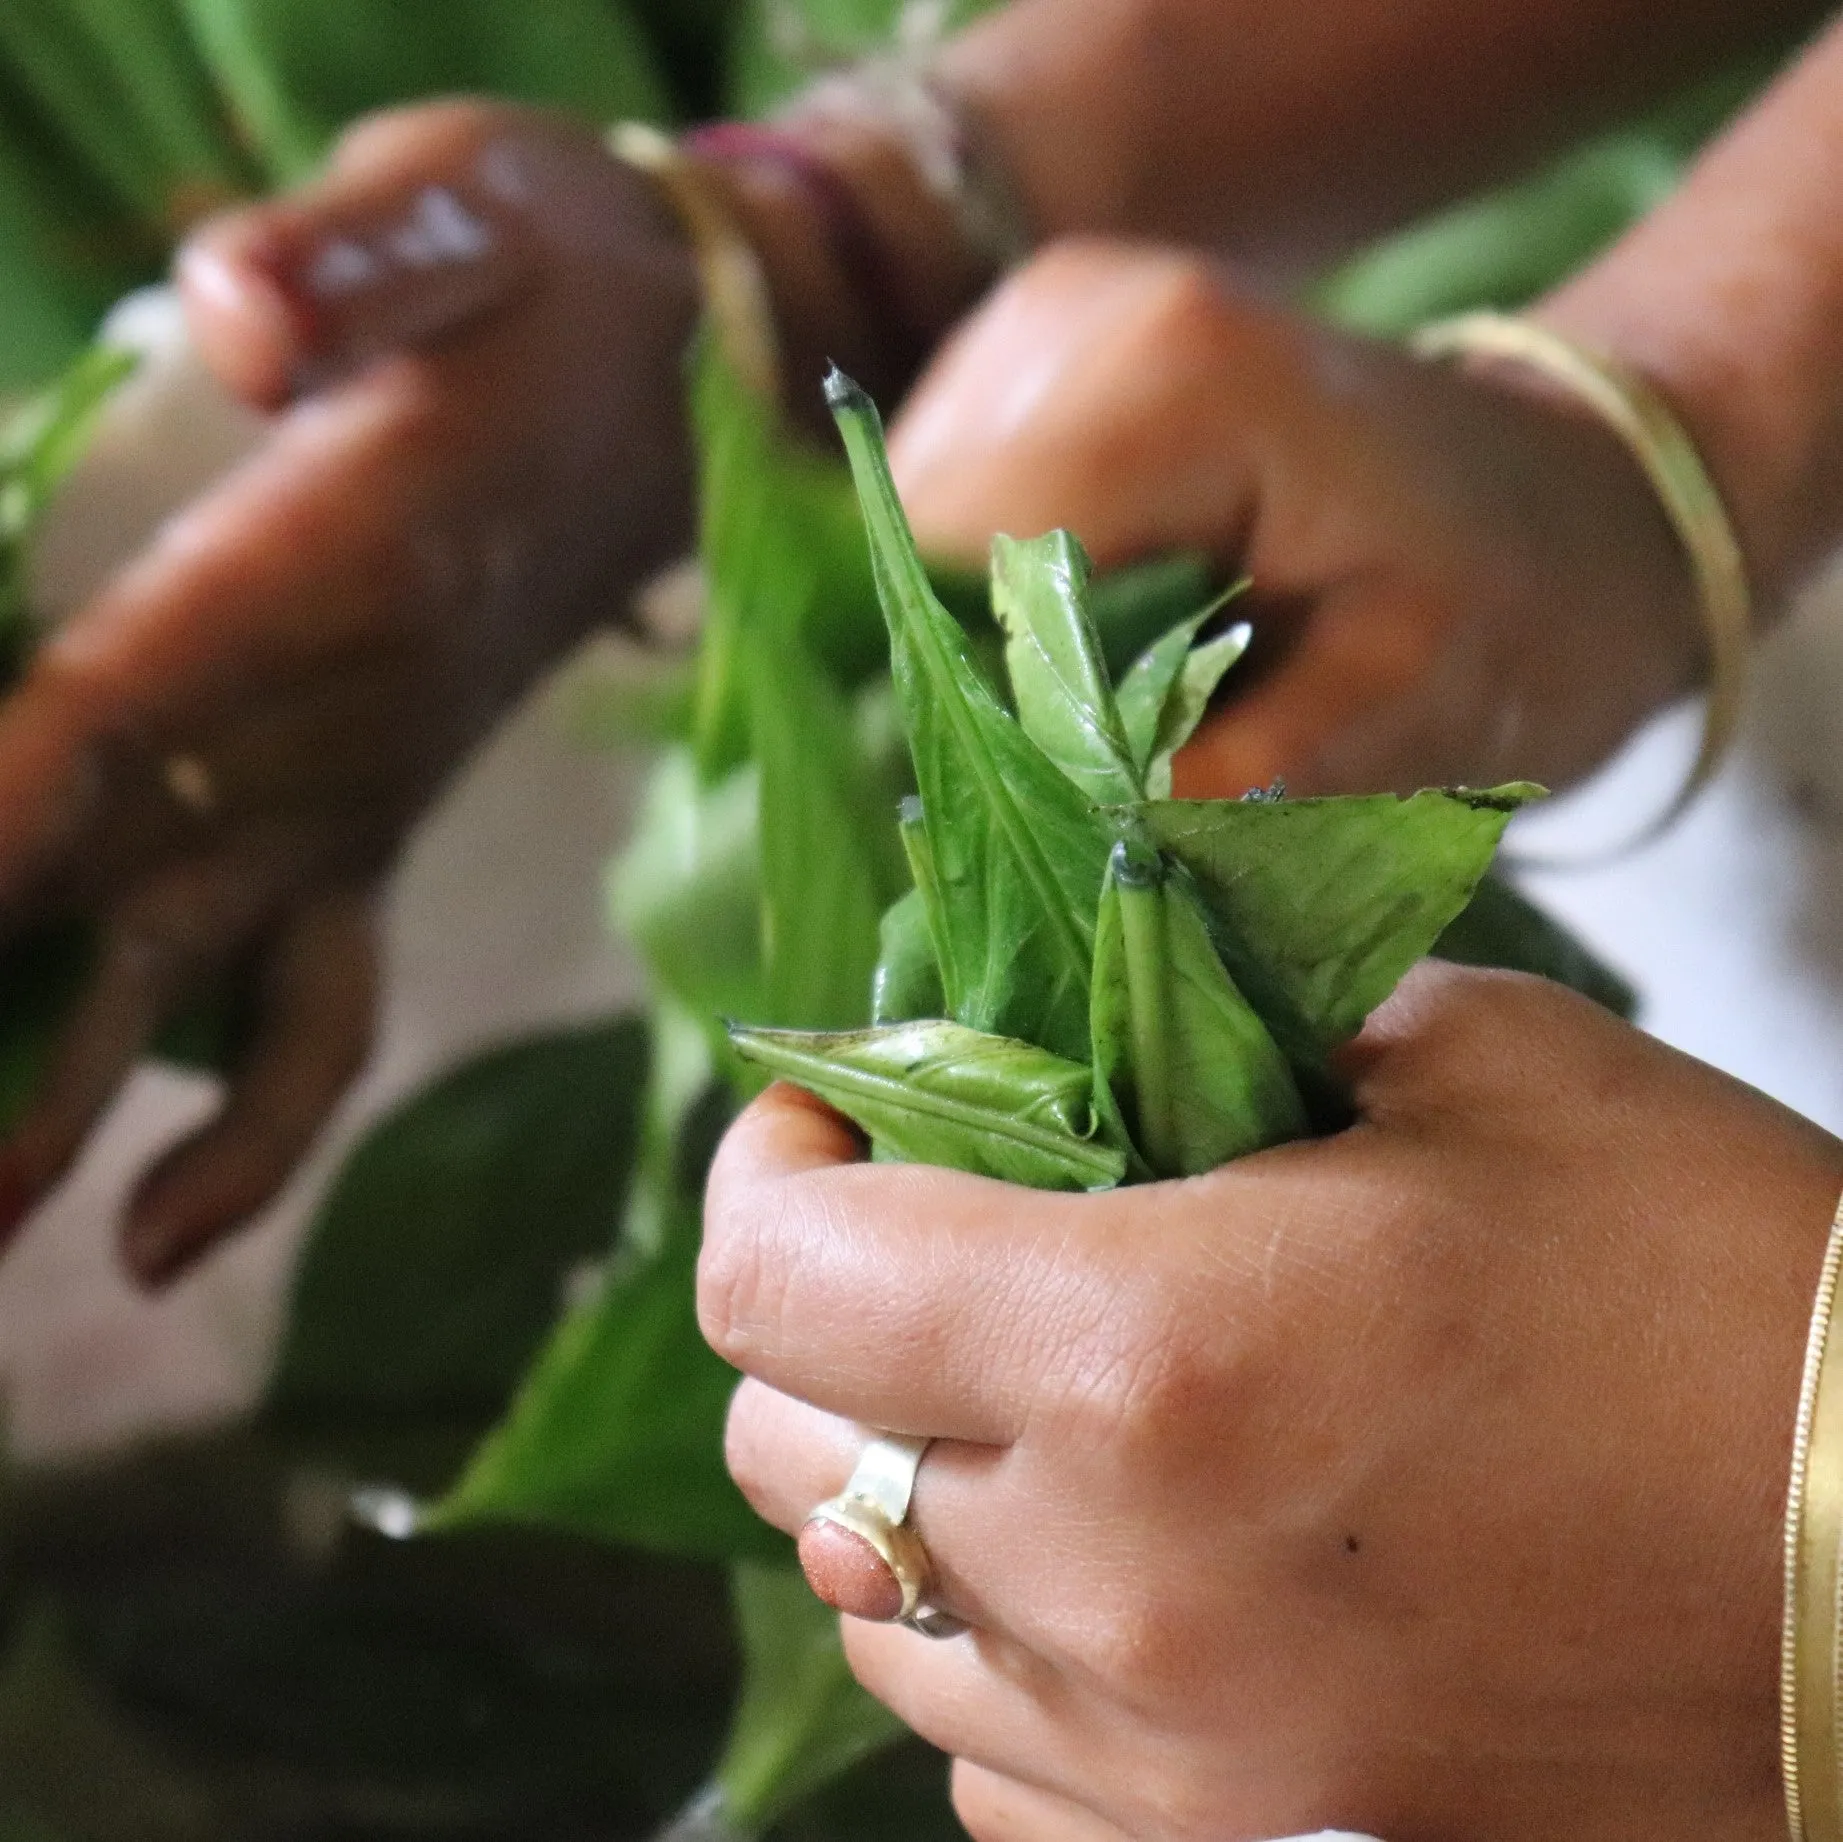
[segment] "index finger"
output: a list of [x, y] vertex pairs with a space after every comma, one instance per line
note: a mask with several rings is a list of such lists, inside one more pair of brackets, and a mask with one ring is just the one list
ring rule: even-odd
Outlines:
[[106, 879], [115, 844], [143, 862], [159, 856], [186, 826], [159, 782], [162, 756], [205, 738], [225, 720], [245, 716], [274, 685], [302, 685], [332, 662], [387, 643], [387, 611], [407, 604], [417, 563], [408, 533], [419, 530], [435, 433], [407, 380], [379, 380], [287, 417], [260, 451], [171, 522], [91, 603], [49, 638], [0, 714], [0, 910], [17, 911], [45, 897], [80, 862], [86, 883]]
[[1113, 1296], [1118, 1199], [1038, 1192], [930, 1166], [864, 1163], [860, 1143], [841, 1117], [798, 1089], [779, 1083], [743, 1112], [720, 1148], [709, 1179], [698, 1290], [700, 1321], [708, 1342], [730, 1364], [781, 1391], [835, 1414], [894, 1432], [1004, 1446], [1015, 1442], [1043, 1395], [1065, 1386]]

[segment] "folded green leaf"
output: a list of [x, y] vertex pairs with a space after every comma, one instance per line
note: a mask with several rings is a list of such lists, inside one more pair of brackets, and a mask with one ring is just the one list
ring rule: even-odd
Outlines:
[[1151, 802], [1142, 811], [1151, 839], [1195, 875], [1229, 973], [1297, 1068], [1319, 1070], [1329, 1049], [1348, 1039], [1465, 907], [1490, 864], [1509, 817], [1542, 790], [1522, 782], [1486, 792], [1426, 791], [1405, 799], [1389, 795], [1340, 799]]
[[1085, 602], [1091, 566], [1079, 543], [1066, 531], [1056, 531], [1026, 543], [1000, 535], [992, 545], [992, 605], [1006, 639], [1006, 661], [1019, 722], [1032, 739], [1095, 805], [1121, 804], [1143, 796], [1144, 790]]
[[1245, 622], [1192, 650], [1196, 634], [1221, 608], [1247, 585], [1238, 584], [1198, 613], [1171, 629], [1143, 653], [1119, 684], [1118, 701], [1135, 761], [1149, 797], [1168, 798], [1171, 786], [1171, 761], [1198, 727], [1223, 676], [1245, 652], [1252, 630]]
[[1164, 634], [1193, 617], [1210, 602], [1214, 570], [1208, 558], [1193, 552], [1174, 552], [1108, 571], [1091, 581], [1086, 598], [1088, 614], [1098, 635], [1111, 680], [1119, 686], [1135, 661]]
[[807, 1033], [731, 1027], [731, 1041], [741, 1056], [809, 1089], [843, 1112], [891, 1154], [904, 1161], [940, 1165], [1041, 1189], [1105, 1189], [1119, 1182], [1127, 1167], [1124, 1153], [1096, 1138], [1089, 1069], [1024, 1042], [974, 1032], [954, 1023], [925, 1020], [848, 1033]]
[[1194, 893], [1182, 873], [1170, 873], [1154, 854], [1122, 843], [1114, 851], [1097, 927], [1093, 1004], [1094, 1077], [1097, 1097], [1109, 1093], [1152, 1174], [1159, 1177], [1193, 1176], [1255, 1150], [1301, 1136], [1307, 1131], [1306, 1111], [1286, 1060], [1223, 967]]
[[872, 982], [872, 1022], [878, 1026], [940, 1016], [946, 1005], [924, 897], [920, 888], [912, 890], [884, 912], [880, 930], [880, 954]]
[[1203, 719], [1221, 679], [1243, 654], [1251, 637], [1251, 629], [1245, 622], [1192, 650], [1186, 658], [1161, 713], [1146, 771], [1147, 791], [1152, 798], [1167, 798], [1171, 790], [1173, 757], [1186, 745]]
[[866, 521], [879, 592], [892, 640], [892, 665], [923, 801], [943, 929], [952, 942], [939, 956], [953, 1016], [971, 1028], [1013, 1036], [1074, 1056], [1086, 1054], [1093, 919], [1111, 838], [1105, 822], [1008, 713], [972, 659], [964, 631], [935, 599], [889, 474], [876, 408], [856, 385], [834, 372], [827, 393], [845, 440]]

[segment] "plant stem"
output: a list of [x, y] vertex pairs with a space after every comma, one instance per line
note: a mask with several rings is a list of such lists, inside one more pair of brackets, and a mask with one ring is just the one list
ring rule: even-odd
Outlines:
[[1123, 843], [1114, 849], [1112, 871], [1117, 889], [1127, 986], [1136, 1135], [1141, 1150], [1152, 1167], [1163, 1175], [1178, 1168], [1179, 1138], [1166, 1023], [1169, 1002], [1167, 916], [1163, 869], [1156, 859], [1144, 862]]

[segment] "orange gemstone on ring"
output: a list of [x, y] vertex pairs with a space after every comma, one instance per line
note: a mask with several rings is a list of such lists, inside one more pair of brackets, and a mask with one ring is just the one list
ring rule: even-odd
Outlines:
[[904, 1588], [889, 1564], [864, 1537], [830, 1520], [816, 1518], [803, 1525], [798, 1538], [798, 1556], [808, 1584], [819, 1599], [844, 1614], [872, 1622], [889, 1623], [901, 1617], [904, 1604]]

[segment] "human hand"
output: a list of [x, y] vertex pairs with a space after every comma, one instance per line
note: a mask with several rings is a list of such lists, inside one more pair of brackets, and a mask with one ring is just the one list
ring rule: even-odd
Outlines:
[[999, 529], [1023, 537], [1057, 524], [1073, 529], [1104, 566], [1167, 549], [1204, 549], [1229, 573], [1251, 574], [1255, 648], [1230, 681], [1231, 701], [1176, 763], [1180, 795], [1232, 793], [1282, 777], [1295, 792], [1356, 792], [1532, 778], [1561, 786], [1600, 764], [1644, 717], [1695, 680], [1701, 650], [1687, 568], [1645, 476], [1606, 429], [1513, 370], [1478, 376], [1424, 365], [1391, 348], [1337, 334], [1238, 295], [1218, 268], [1193, 255], [1087, 241], [1051, 248], [1001, 288], [937, 359], [892, 431], [892, 465], [924, 549], [974, 558]]
[[349, 136], [319, 186], [207, 227], [179, 258], [179, 277], [203, 357], [244, 400], [279, 413], [257, 454], [165, 528], [141, 556], [47, 642], [0, 716], [0, 907], [9, 933], [62, 913], [101, 919], [100, 957], [39, 1097], [0, 1155], [0, 1227], [10, 1231], [63, 1170], [159, 1022], [214, 972], [252, 966], [260, 1016], [220, 1115], [141, 1184], [125, 1231], [129, 1264], [146, 1281], [167, 1278], [271, 1196], [304, 1150], [366, 1050], [373, 1009], [368, 896], [405, 832], [452, 769], [538, 671], [595, 621], [619, 616], [633, 587], [688, 538], [690, 497], [680, 360], [697, 306], [691, 258], [646, 181], [606, 156], [593, 134], [522, 110], [452, 103], [379, 118]]
[[730, 1466], [761, 1513], [790, 1532], [843, 1485], [870, 1427], [933, 1437], [912, 1517], [936, 1567], [931, 1601], [973, 1626], [953, 1642], [845, 1620], [846, 1651], [864, 1684], [956, 1760], [956, 1803], [980, 1842], [1226, 1842], [1337, 1826], [1408, 1842], [1654, 1842], [1782, 1836], [1775, 1738], [1781, 1523], [1805, 1332], [1843, 1167], [1843, 1145], [1764, 1098], [1539, 980], [1429, 965], [1416, 971], [1345, 1055], [1358, 1121], [1335, 1138], [1281, 1147], [1196, 1179], [1083, 1197], [1023, 1191], [936, 1168], [867, 1164], [848, 1125], [796, 1089], [772, 1088], [728, 1135], [710, 1179], [699, 1305], [707, 1336], [746, 1376], [730, 1415]]

